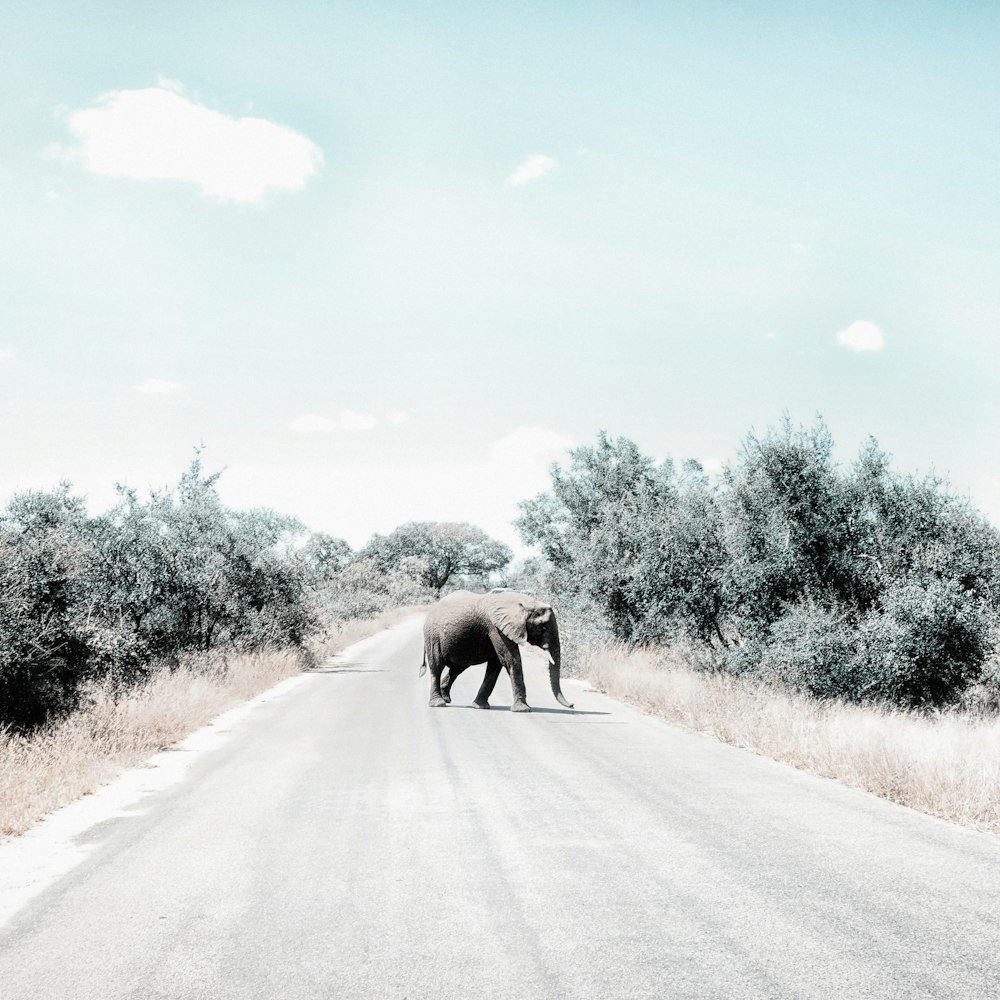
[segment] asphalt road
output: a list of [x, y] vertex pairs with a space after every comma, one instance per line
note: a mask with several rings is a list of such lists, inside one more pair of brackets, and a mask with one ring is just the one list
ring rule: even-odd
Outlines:
[[350, 667], [315, 674], [245, 715], [224, 744], [194, 759], [182, 780], [88, 831], [86, 857], [18, 912], [0, 933], [0, 1000], [223, 998], [825, 998], [992, 997], [1000, 994], [1000, 841], [935, 820], [647, 718], [600, 695], [569, 687], [575, 713], [555, 706], [540, 664], [525, 669], [531, 715], [509, 713], [509, 688], [502, 677], [490, 713], [468, 708], [482, 675], [473, 668], [456, 684], [451, 708], [428, 709], [426, 679], [417, 679], [421, 646], [415, 622], [369, 641]]

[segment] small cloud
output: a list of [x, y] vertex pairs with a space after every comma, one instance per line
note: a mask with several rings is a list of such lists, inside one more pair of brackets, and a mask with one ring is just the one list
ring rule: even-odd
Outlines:
[[716, 456], [708, 456], [700, 459], [700, 463], [704, 472], [712, 477], [722, 472], [723, 464], [722, 459]]
[[339, 418], [339, 424], [341, 428], [347, 431], [361, 431], [368, 430], [376, 426], [378, 421], [373, 415], [369, 414], [352, 411], [342, 411]]
[[519, 186], [524, 185], [537, 180], [549, 173], [556, 167], [557, 162], [554, 158], [540, 154], [535, 154], [527, 158], [507, 179], [508, 185]]
[[385, 418], [385, 423], [395, 425], [406, 423], [410, 420], [410, 414], [405, 410], [399, 410], [389, 413]]
[[296, 191], [323, 165], [323, 154], [317, 145], [298, 131], [265, 119], [254, 117], [232, 118], [186, 97], [179, 82], [161, 79], [157, 87], [114, 91], [102, 96], [93, 106], [68, 113], [67, 127], [77, 143], [68, 149], [58, 148], [57, 154], [98, 175], [131, 178], [142, 182], [177, 181], [198, 185], [203, 194], [221, 201], [259, 202], [269, 189]]
[[304, 434], [327, 433], [336, 430], [338, 425], [335, 421], [327, 417], [313, 414], [303, 414], [288, 423], [288, 428], [294, 432]]
[[881, 350], [885, 347], [883, 331], [871, 321], [863, 320], [857, 320], [844, 329], [838, 332], [836, 336], [836, 343], [855, 352], [872, 352]]
[[150, 378], [141, 382], [136, 385], [136, 391], [143, 395], [162, 396], [174, 394], [182, 390], [182, 385], [174, 381], [163, 379]]
[[795, 256], [802, 256], [808, 253], [808, 248], [803, 244], [799, 242], [793, 242], [788, 245], [789, 251]]
[[13, 359], [15, 353], [14, 349], [0, 344], [0, 363]]

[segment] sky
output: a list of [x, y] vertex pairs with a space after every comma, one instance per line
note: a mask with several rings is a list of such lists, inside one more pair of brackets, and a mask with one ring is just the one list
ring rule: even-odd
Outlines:
[[1000, 59], [1000, 7], [989, 3], [472, 3], [46, 3], [6, 3], [0, 54], [0, 497], [69, 480], [96, 514], [114, 502], [116, 482], [145, 490], [175, 484], [198, 450], [232, 507], [271, 507], [357, 545], [408, 520], [466, 520], [515, 545], [516, 502], [547, 487], [549, 466], [605, 429], [658, 458], [699, 458], [712, 473], [734, 458], [748, 431], [824, 418], [845, 463], [874, 435], [900, 472], [936, 472], [1000, 524], [1000, 349]]

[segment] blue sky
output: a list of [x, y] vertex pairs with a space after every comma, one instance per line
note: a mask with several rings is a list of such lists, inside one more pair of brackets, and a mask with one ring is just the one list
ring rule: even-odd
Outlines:
[[408, 519], [467, 519], [512, 542], [514, 502], [545, 487], [547, 464], [605, 428], [658, 457], [697, 457], [717, 469], [750, 429], [824, 416], [846, 460], [871, 433], [904, 471], [936, 470], [1000, 522], [1000, 464], [994, 442], [1000, 417], [1000, 197], [1000, 9], [988, 4], [284, 4], [63, 5], [8, 4], [0, 60], [0, 496], [69, 479], [97, 511], [113, 501], [115, 481], [143, 488], [174, 483], [199, 444], [233, 506], [272, 506], [357, 544]]

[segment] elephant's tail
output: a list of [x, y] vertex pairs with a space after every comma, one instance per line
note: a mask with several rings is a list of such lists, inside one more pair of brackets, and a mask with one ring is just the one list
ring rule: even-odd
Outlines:
[[426, 661], [426, 654], [423, 660], [419, 669], [419, 676], [423, 677], [426, 672], [427, 668]]

